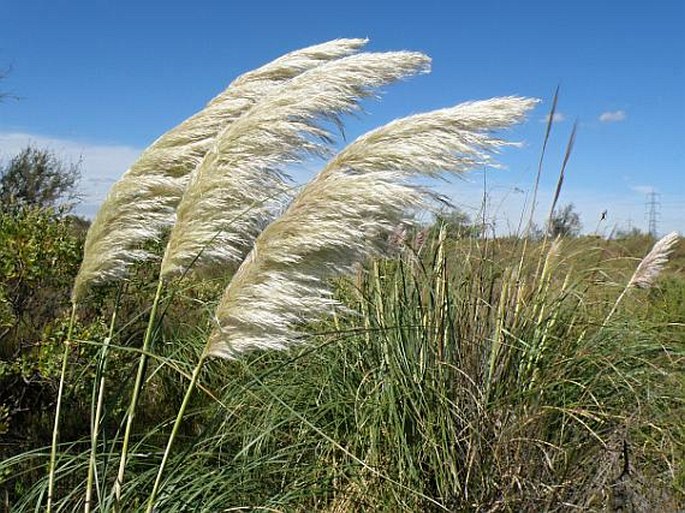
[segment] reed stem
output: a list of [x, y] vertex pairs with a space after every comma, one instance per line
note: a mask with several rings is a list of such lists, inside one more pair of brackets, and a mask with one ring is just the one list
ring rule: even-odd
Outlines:
[[164, 471], [174, 442], [189, 402], [191, 396], [197, 383], [199, 376], [207, 357], [207, 353], [203, 352], [192, 374], [191, 379], [180, 407], [173, 427], [166, 446], [162, 461], [159, 467], [155, 482], [147, 504], [146, 513], [152, 513], [155, 501], [160, 488], [162, 477]]
[[93, 392], [94, 398], [97, 394], [97, 402], [95, 406], [95, 416], [92, 422], [91, 429], [91, 450], [90, 454], [87, 481], [86, 495], [84, 509], [85, 513], [89, 513], [92, 505], [92, 489], [96, 466], [97, 444], [101, 419], [102, 407], [104, 401], [105, 379], [105, 374], [108, 350], [114, 333], [121, 292], [120, 286], [117, 298], [111, 318], [107, 337], [105, 338], [98, 362], [98, 368], [96, 376], [99, 376], [99, 380], [97, 380]]
[[115, 510], [118, 510], [121, 498], [121, 489], [123, 484], [125, 468], [127, 461], [128, 450], [133, 422], [140, 394], [143, 384], [148, 352], [154, 329], [158, 305], [160, 301], [164, 280], [160, 277], [158, 284], [142, 346], [136, 378], [127, 415], [127, 421], [122, 445], [122, 449], [117, 477], [115, 481], [113, 491], [116, 499]]
[[64, 343], [64, 350], [61, 369], [57, 400], [52, 438], [51, 450], [49, 468], [49, 479], [47, 505], [46, 512], [50, 513], [54, 496], [54, 486], [56, 466], [56, 456], [59, 433], [59, 425], [62, 401], [65, 378], [71, 341], [76, 315], [76, 304], [72, 302], [72, 310], [66, 339]]

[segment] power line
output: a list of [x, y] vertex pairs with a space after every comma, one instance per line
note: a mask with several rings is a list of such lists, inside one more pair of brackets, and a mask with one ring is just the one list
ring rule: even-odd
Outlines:
[[646, 213], [648, 220], [648, 230], [651, 236], [655, 238], [657, 237], [657, 227], [658, 219], [660, 215], [660, 205], [659, 194], [653, 191], [647, 194], [646, 209]]

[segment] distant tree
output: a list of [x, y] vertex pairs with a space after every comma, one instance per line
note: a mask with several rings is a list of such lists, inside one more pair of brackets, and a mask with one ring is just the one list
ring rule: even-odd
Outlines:
[[26, 207], [59, 209], [63, 212], [68, 212], [73, 206], [78, 198], [77, 187], [80, 177], [80, 163], [74, 164], [67, 164], [63, 162], [51, 151], [44, 149], [39, 149], [29, 145], [16, 156], [10, 160], [8, 164], [0, 168], [0, 209], [6, 212]]
[[580, 221], [580, 216], [575, 210], [575, 206], [571, 203], [557, 209], [556, 209], [549, 220], [548, 231], [549, 236], [554, 237], [558, 236], [569, 237], [574, 237], [579, 235], [582, 225]]
[[616, 229], [613, 235], [613, 239], [627, 239], [631, 238], [644, 237], [649, 235], [645, 233], [639, 228], [634, 226], [630, 228], [620, 228]]
[[451, 238], [458, 238], [478, 234], [479, 228], [473, 224], [468, 215], [460, 209], [456, 207], [450, 207], [452, 208], [442, 210], [436, 214], [436, 225], [439, 226], [441, 225], [445, 227], [447, 236]]

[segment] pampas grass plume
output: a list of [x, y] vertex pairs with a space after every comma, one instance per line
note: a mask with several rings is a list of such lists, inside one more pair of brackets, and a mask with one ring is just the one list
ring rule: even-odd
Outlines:
[[218, 137], [214, 147], [197, 170], [179, 206], [177, 221], [171, 233], [161, 270], [163, 278], [184, 272], [192, 265], [193, 272], [211, 273], [215, 268], [226, 272], [237, 267], [251, 248], [255, 238], [272, 217], [274, 197], [287, 191], [287, 179], [284, 174], [288, 165], [299, 161], [306, 155], [329, 155], [329, 143], [333, 138], [327, 125], [342, 125], [341, 115], [358, 110], [360, 100], [373, 94], [376, 88], [428, 69], [431, 60], [423, 54], [412, 52], [387, 52], [358, 54], [327, 63], [299, 75], [268, 95]]
[[537, 101], [529, 99], [509, 97], [470, 103], [394, 121], [363, 136], [343, 150], [306, 186], [281, 217], [268, 226], [255, 241], [253, 249], [240, 267], [226, 290], [216, 311], [217, 326], [210, 336], [206, 350], [209, 355], [230, 358], [255, 349], [285, 349], [299, 341], [296, 324], [318, 319], [337, 306], [327, 280], [334, 276], [351, 272], [355, 265], [372, 255], [382, 255], [386, 252], [388, 237], [397, 225], [405, 221], [408, 211], [429, 205], [436, 195], [409, 182], [419, 176], [436, 176], [445, 171], [456, 173], [490, 163], [490, 155], [509, 143], [493, 136], [492, 131], [520, 122]]
[[677, 232], [671, 232], [656, 242], [652, 249], [641, 261], [629, 282], [628, 287], [647, 289], [651, 287], [667, 262], [670, 255], [679, 239]]
[[648, 254], [643, 258], [625, 287], [620, 294], [603, 322], [602, 327], [606, 326], [617, 310], [619, 305], [628, 292], [633, 288], [638, 288], [647, 289], [651, 287], [667, 262], [670, 255], [679, 239], [677, 232], [671, 232], [656, 242]]
[[349, 55], [357, 51], [366, 43], [366, 39], [340, 39], [289, 53], [258, 69], [244, 74], [233, 81], [225, 91], [208, 103], [207, 107], [162, 136], [150, 146], [112, 188], [89, 229], [84, 248], [84, 257], [72, 291], [72, 301], [76, 304], [85, 296], [89, 286], [125, 277], [129, 266], [133, 263], [151, 257], [150, 253], [140, 248], [143, 242], [160, 238], [163, 229], [174, 224], [175, 210], [185, 189], [190, 174], [202, 160], [219, 132], [249, 109], [273, 88], [301, 73], [322, 63]]

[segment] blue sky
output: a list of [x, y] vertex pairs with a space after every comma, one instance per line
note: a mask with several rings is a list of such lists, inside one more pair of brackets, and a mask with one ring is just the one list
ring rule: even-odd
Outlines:
[[[5, 161], [28, 142], [49, 147], [67, 159], [83, 159], [85, 201], [80, 211], [91, 215], [113, 181], [118, 178], [146, 145], [199, 109], [238, 75], [291, 50], [339, 37], [370, 37], [369, 51], [408, 49], [423, 51], [433, 58], [433, 72], [387, 88], [380, 101], [365, 103], [366, 116], [348, 121], [345, 134], [349, 140], [373, 127], [405, 115], [498, 95], [534, 96], [544, 100], [526, 124], [511, 131], [509, 137], [525, 142], [523, 148], [507, 150], [500, 158], [505, 169], [486, 171], [490, 219], [501, 233], [515, 228], [522, 209], [530, 198], [545, 127], [544, 121], [556, 85], [561, 87], [558, 112], [544, 168], [538, 212], [546, 213], [573, 122], [578, 120], [578, 135], [559, 202], [576, 204], [587, 232], [595, 231], [601, 211], [608, 209], [608, 221], [598, 229], [607, 234], [614, 226], [648, 228], [645, 216], [646, 192], [659, 193], [659, 232], [685, 231], [685, 35], [685, 1], [522, 1], [322, 2], [139, 1], [13, 0], [4, 3], [0, 50], [0, 69], [10, 69], [0, 88], [18, 97], [0, 103], [0, 157]], [[472, 215], [477, 214], [483, 193], [483, 170], [440, 188]]]

